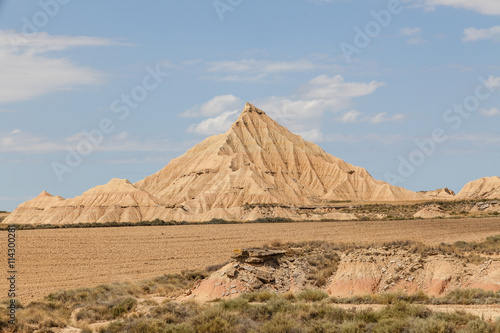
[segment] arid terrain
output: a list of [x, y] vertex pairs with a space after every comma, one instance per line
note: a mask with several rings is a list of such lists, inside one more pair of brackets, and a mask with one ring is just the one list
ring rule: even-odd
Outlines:
[[[500, 251], [499, 218], [442, 220], [284, 223], [213, 225], [185, 225], [181, 226], [18, 230], [19, 255], [18, 290], [22, 293], [15, 325], [7, 324], [7, 301], [3, 300], [0, 307], [0, 331], [77, 333], [160, 332], [332, 332], [346, 331], [401, 332], [497, 332], [500, 326], [496, 318], [500, 316]], [[90, 241], [81, 242], [79, 236]]]
[[[492, 214], [500, 214], [500, 177], [486, 177], [467, 183], [458, 194], [447, 188], [430, 191], [414, 192], [373, 178], [366, 169], [347, 163], [341, 159], [325, 152], [321, 147], [294, 134], [271, 118], [263, 111], [248, 102], [235, 123], [225, 133], [209, 137], [189, 150], [185, 154], [170, 161], [163, 169], [133, 184], [129, 180], [114, 178], [106, 184], [96, 186], [76, 197], [68, 199], [43, 191], [36, 197], [19, 205], [2, 223], [7, 224], [47, 224], [60, 225], [84, 223], [109, 223], [118, 222], [135, 223], [154, 220], [169, 221], [207, 222], [215, 218], [234, 221], [251, 221], [261, 218], [283, 218], [299, 221], [322, 220], [392, 219], [447, 217], [451, 215], [464, 217], [470, 212]], [[356, 202], [379, 203], [396, 203], [407, 202], [410, 207], [397, 215], [392, 214], [392, 207], [366, 205], [368, 209], [357, 215], [352, 210], [358, 210]], [[461, 210], [445, 209], [449, 201], [455, 202], [452, 206], [462, 205]], [[416, 204], [431, 201], [429, 205], [414, 210]], [[336, 207], [335, 203], [344, 203], [343, 207]]]
[[0, 211], [0, 224], [10, 213], [5, 211]]
[[[367, 243], [406, 240], [420, 241], [427, 244], [452, 243], [456, 241], [478, 241], [500, 233], [500, 217], [478, 219], [442, 219], [395, 221], [298, 222], [294, 223], [213, 225], [193, 225], [179, 226], [33, 230], [17, 230], [17, 249], [18, 285], [19, 299], [24, 303], [39, 299], [56, 290], [98, 285], [118, 281], [135, 281], [189, 269], [202, 269], [209, 265], [228, 262], [232, 250], [252, 246], [259, 246], [276, 240], [290, 242], [314, 240], [318, 241]], [[5, 235], [1, 237], [2, 251], [6, 252], [6, 232], [1, 232]]]

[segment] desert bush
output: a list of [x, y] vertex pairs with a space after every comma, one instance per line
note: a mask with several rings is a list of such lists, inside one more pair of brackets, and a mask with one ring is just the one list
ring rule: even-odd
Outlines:
[[111, 310], [111, 314], [113, 318], [118, 318], [134, 309], [138, 302], [134, 299], [129, 297], [118, 302]]
[[207, 276], [207, 272], [191, 271], [184, 271], [180, 274], [170, 274], [143, 281], [139, 285], [143, 292], [149, 294], [158, 294], [164, 296], [168, 295], [171, 293], [176, 292], [178, 293], [182, 290], [188, 289], [193, 287], [195, 283]]
[[249, 302], [265, 302], [278, 296], [274, 293], [267, 290], [263, 290], [265, 291], [258, 292], [246, 293], [240, 296]]
[[108, 320], [112, 319], [111, 307], [106, 305], [94, 305], [83, 308], [77, 312], [76, 317], [76, 321], [83, 321], [88, 323], [92, 323], [101, 320]]
[[325, 292], [321, 290], [314, 289], [308, 289], [310, 290], [305, 290], [301, 292], [297, 295], [298, 300], [303, 300], [309, 302], [314, 302], [322, 300], [326, 298], [328, 298], [328, 294]]
[[162, 320], [169, 324], [176, 324], [181, 323], [185, 321], [189, 318], [194, 317], [197, 313], [201, 311], [200, 307], [197, 303], [189, 302], [175, 303], [171, 302], [167, 302], [159, 306], [154, 307], [151, 311], [151, 317]]
[[458, 332], [469, 333], [484, 333], [493, 332], [493, 326], [484, 321], [479, 319], [474, 319], [476, 320], [469, 321], [465, 327]]
[[219, 305], [222, 309], [230, 311], [243, 311], [249, 307], [248, 301], [240, 297], [239, 298], [221, 301]]
[[457, 289], [453, 290], [444, 296], [440, 298], [435, 298], [431, 300], [432, 304], [461, 304], [465, 305], [480, 304], [500, 304], [500, 292], [487, 291], [480, 289]]
[[283, 314], [278, 314], [269, 321], [263, 324], [260, 330], [262, 332], [271, 333], [286, 332], [293, 333], [297, 332], [298, 333], [305, 331], [299, 327], [298, 323], [294, 320], [288, 317]]
[[68, 324], [71, 311], [60, 304], [54, 303], [33, 302], [26, 307], [21, 311], [18, 312], [16, 319], [21, 326], [31, 325], [35, 325], [40, 328], [63, 327]]
[[215, 308], [211, 308], [205, 311], [196, 317], [193, 321], [193, 326], [197, 332], [218, 333], [228, 333], [235, 332], [237, 321], [236, 317], [235, 317], [217, 307]]
[[117, 333], [124, 332], [124, 323], [121, 321], [113, 321], [107, 326], [99, 329], [99, 333]]

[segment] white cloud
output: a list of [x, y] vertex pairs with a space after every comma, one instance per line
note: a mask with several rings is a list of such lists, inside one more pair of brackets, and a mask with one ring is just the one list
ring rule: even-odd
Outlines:
[[320, 128], [321, 116], [326, 112], [338, 112], [352, 106], [352, 101], [354, 98], [368, 95], [385, 84], [374, 80], [368, 83], [346, 82], [343, 77], [339, 75], [331, 77], [325, 75], [321, 75], [300, 86], [291, 96], [274, 96], [255, 101], [256, 105], [267, 112], [269, 115], [292, 131], [298, 133], [308, 131], [312, 128]]
[[422, 32], [421, 28], [417, 27], [415, 28], [404, 28], [400, 30], [400, 35], [406, 37], [411, 37], [407, 40], [406, 44], [411, 45], [422, 44], [426, 42], [421, 36]]
[[313, 70], [318, 67], [315, 64], [307, 60], [285, 61], [273, 61], [265, 60], [243, 59], [236, 61], [221, 61], [211, 62], [208, 68], [208, 72], [227, 73], [258, 73], [263, 72], [268, 73], [295, 72]]
[[190, 117], [207, 116], [211, 116], [218, 115], [224, 112], [237, 110], [243, 107], [244, 103], [241, 99], [231, 94], [223, 95], [217, 96], [206, 102], [202, 104], [189, 109], [180, 114], [181, 117]]
[[376, 81], [372, 81], [368, 83], [346, 82], [342, 76], [338, 75], [331, 77], [327, 75], [320, 75], [298, 88], [296, 94], [297, 98], [308, 100], [325, 100], [335, 107], [344, 107], [344, 105], [349, 104], [350, 99], [371, 94], [378, 88], [385, 85], [384, 84]]
[[495, 108], [488, 109], [482, 109], [480, 110], [480, 114], [484, 116], [489, 117], [499, 116], [500, 114], [500, 109], [496, 108]]
[[228, 60], [224, 61], [217, 61], [208, 63], [207, 72], [210, 74], [202, 77], [202, 78], [216, 81], [237, 82], [254, 83], [259, 82], [263, 82], [271, 76], [286, 73], [300, 72], [329, 69], [338, 71], [341, 70], [341, 66], [333, 64], [329, 57], [325, 57], [319, 58], [315, 55], [311, 55], [312, 60], [302, 59], [290, 61], [275, 61], [267, 60], [245, 59], [233, 61]]
[[487, 15], [500, 15], [500, 1], [496, 0], [422, 0], [427, 7], [432, 9], [435, 6], [453, 6], [451, 7], [473, 10], [482, 14]]
[[360, 117], [362, 113], [356, 110], [351, 110], [347, 112], [342, 116], [338, 118], [338, 120], [343, 123], [353, 123], [358, 122]]
[[421, 33], [421, 28], [417, 27], [415, 28], [404, 28], [400, 30], [400, 35], [405, 36], [414, 36]]
[[465, 42], [473, 42], [481, 40], [492, 40], [495, 42], [500, 42], [500, 26], [495, 26], [490, 28], [484, 29], [479, 29], [471, 27], [464, 30], [464, 36], [462, 40]]
[[6, 103], [32, 99], [51, 92], [72, 89], [78, 86], [100, 84], [103, 80], [104, 74], [94, 69], [76, 65], [66, 58], [45, 55], [46, 52], [60, 51], [73, 47], [105, 46], [120, 43], [109, 39], [93, 37], [74, 36], [53, 36], [43, 32], [26, 35], [13, 31], [0, 30], [0, 62], [2, 66], [2, 74], [0, 78], [0, 103]]
[[227, 82], [250, 83], [263, 83], [267, 77], [267, 73], [262, 73], [254, 75], [246, 74], [240, 75], [242, 74], [228, 75], [220, 76], [216, 75], [208, 76], [204, 76], [201, 78], [221, 82]]
[[426, 42], [427, 41], [420, 37], [412, 37], [407, 40], [406, 44], [410, 45], [425, 44]]
[[[274, 119], [294, 132], [300, 133], [314, 141], [320, 141], [322, 135], [319, 129], [321, 124], [321, 116], [326, 112], [339, 112], [351, 106], [354, 98], [371, 94], [380, 87], [384, 86], [383, 82], [372, 81], [367, 83], [357, 82], [346, 82], [342, 76], [338, 75], [334, 76], [321, 75], [303, 84], [290, 96], [272, 96], [251, 102], [267, 113]], [[229, 107], [211, 108], [201, 106], [218, 103], [211, 103], [218, 98], [222, 100], [239, 101], [240, 99], [231, 95], [219, 96], [204, 104], [189, 110], [189, 114], [202, 115], [201, 110], [206, 110], [205, 114], [210, 110], [216, 110], [221, 115], [204, 120], [198, 124], [193, 124], [188, 128], [188, 132], [206, 135], [220, 133], [228, 129], [231, 124], [236, 118], [236, 114], [240, 112], [242, 108], [234, 110]], [[390, 121], [383, 118], [382, 121]]]
[[303, 131], [296, 134], [298, 134], [303, 138], [306, 140], [318, 143], [324, 141], [324, 135], [321, 131], [320, 129], [315, 128], [307, 131]]
[[500, 145], [500, 135], [496, 134], [488, 133], [455, 133], [457, 134], [450, 135], [450, 139], [454, 141], [475, 143], [482, 146], [487, 145]]
[[329, 142], [341, 142], [353, 144], [353, 143], [368, 142], [376, 142], [390, 145], [404, 141], [410, 139], [399, 134], [391, 135], [368, 134], [362, 135], [350, 135], [334, 133], [324, 135], [324, 141]]
[[[10, 152], [32, 154], [50, 153], [61, 152], [69, 150], [74, 150], [78, 147], [79, 143], [87, 140], [86, 136], [83, 132], [58, 140], [52, 140], [45, 136], [34, 133], [22, 131], [23, 130], [15, 129], [11, 131], [0, 131], [0, 152]], [[167, 139], [143, 140], [139, 138], [131, 137], [129, 133], [125, 131], [114, 135], [107, 136], [100, 145], [92, 145], [93, 151], [100, 152], [121, 152], [134, 151], [138, 152], [157, 151], [171, 151], [174, 145]]]
[[402, 114], [398, 114], [391, 116], [389, 116], [387, 112], [383, 112], [371, 117], [367, 116], [368, 121], [374, 124], [377, 124], [385, 122], [395, 122], [403, 120], [404, 116]]
[[351, 110], [347, 112], [342, 116], [336, 119], [343, 123], [350, 123], [367, 122], [371, 123], [376, 124], [387, 122], [395, 122], [403, 120], [404, 116], [401, 114], [397, 114], [393, 116], [389, 116], [387, 112], [379, 113], [373, 116], [361, 116], [364, 114], [356, 110]]
[[30, 34], [26, 34], [12, 30], [0, 30], [0, 48], [10, 48], [15, 51], [24, 50], [39, 54], [51, 51], [61, 51], [73, 47], [79, 47], [119, 45], [133, 45], [131, 44], [111, 39], [98, 37], [78, 36], [55, 35], [51, 35], [45, 32], [39, 32]]
[[193, 124], [186, 130], [190, 133], [194, 133], [204, 135], [208, 135], [219, 134], [227, 131], [230, 127], [236, 120], [238, 116], [237, 115], [239, 111], [233, 111], [225, 112], [215, 117], [209, 118], [204, 120], [198, 124]]
[[500, 76], [498, 77], [496, 77], [491, 75], [486, 81], [486, 85], [489, 87], [493, 88], [497, 88], [500, 87]]

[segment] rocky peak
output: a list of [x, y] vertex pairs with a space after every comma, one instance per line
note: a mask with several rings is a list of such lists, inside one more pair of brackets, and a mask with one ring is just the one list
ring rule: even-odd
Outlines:
[[255, 113], [259, 115], [265, 114], [265, 112], [257, 108], [252, 104], [247, 102], [242, 112], [242, 115], [246, 113]]

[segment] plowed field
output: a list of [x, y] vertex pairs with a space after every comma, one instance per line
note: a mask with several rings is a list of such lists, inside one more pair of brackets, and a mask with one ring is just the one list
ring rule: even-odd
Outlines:
[[[136, 281], [164, 274], [190, 269], [200, 269], [210, 265], [228, 261], [233, 249], [251, 246], [259, 246], [274, 240], [289, 241], [319, 240], [337, 242], [357, 242], [364, 243], [403, 240], [412, 240], [433, 243], [463, 241], [479, 241], [490, 235], [500, 234], [500, 218], [477, 219], [341, 222], [312, 222], [269, 224], [205, 225], [150, 227], [97, 228], [89, 229], [18, 230], [16, 243], [17, 253], [17, 274], [16, 286], [19, 297], [23, 303], [35, 300], [57, 290], [110, 283], [116, 281]], [[2, 265], [7, 269], [7, 232], [1, 232], [2, 252], [5, 258]], [[0, 299], [7, 298], [7, 283], [1, 283]]]

